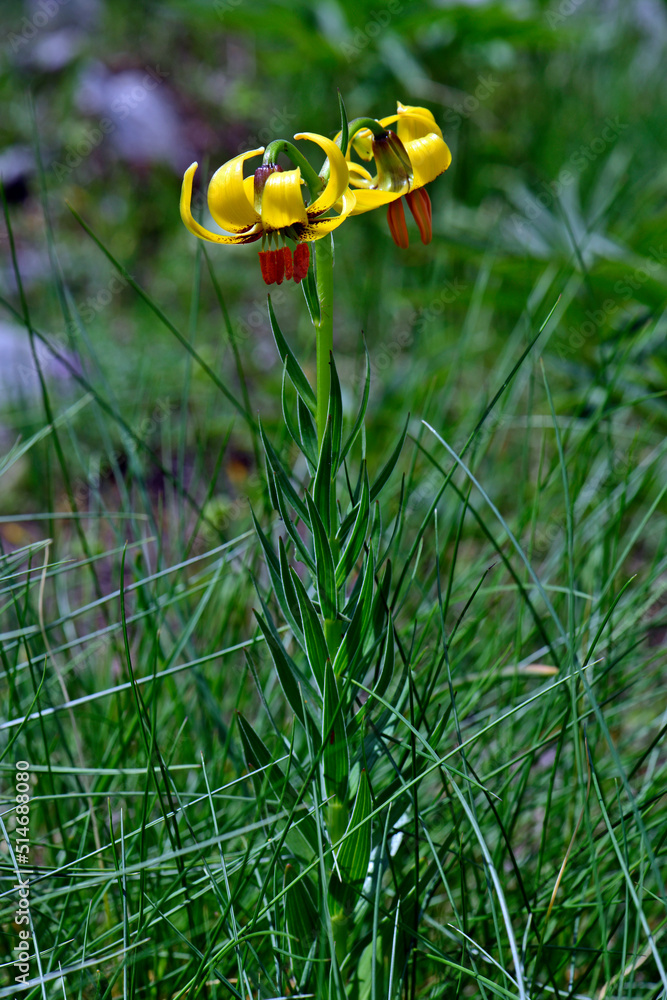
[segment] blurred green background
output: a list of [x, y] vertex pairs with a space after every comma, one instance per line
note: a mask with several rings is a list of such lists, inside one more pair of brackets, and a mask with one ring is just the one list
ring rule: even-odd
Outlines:
[[[264, 3], [253, 0], [153, 3], [42, 0], [25, 4], [4, 0], [1, 50], [0, 168], [6, 185], [18, 261], [34, 326], [96, 367], [136, 430], [157, 407], [190, 410], [189, 433], [213, 444], [234, 413], [196, 365], [187, 399], [182, 394], [188, 356], [85, 234], [66, 206], [72, 205], [125, 268], [181, 330], [189, 330], [198, 350], [236, 392], [235, 371], [211, 281], [203, 280], [197, 322], [190, 321], [197, 242], [179, 222], [178, 201], [181, 171], [196, 157], [205, 176], [238, 151], [305, 129], [333, 135], [338, 128], [337, 87], [345, 98], [349, 115], [388, 116], [398, 100], [431, 108], [453, 152], [453, 166], [429, 188], [434, 206], [434, 241], [424, 248], [412, 228], [411, 247], [399, 252], [390, 239], [383, 210], [351, 221], [336, 235], [338, 304], [336, 339], [339, 364], [349, 380], [359, 369], [362, 329], [375, 364], [373, 398], [379, 432], [396, 404], [421, 416], [426, 384], [436, 393], [438, 419], [458, 423], [495, 388], [496, 361], [521, 324], [541, 323], [560, 295], [556, 333], [543, 344], [551, 370], [574, 406], [604, 378], [598, 323], [588, 334], [587, 313], [611, 299], [612, 324], [619, 332], [664, 304], [666, 282], [665, 47], [667, 43], [667, 7], [659, 0], [507, 0], [503, 2], [368, 2]], [[254, 247], [207, 248], [238, 331], [253, 411], [277, 416], [280, 370], [266, 320], [265, 298]], [[36, 372], [16, 379], [16, 366], [25, 361], [26, 339], [3, 311], [1, 418], [7, 437], [33, 432], [42, 419]], [[299, 290], [283, 286], [276, 301], [284, 328], [293, 331], [306, 366], [312, 353], [310, 329]], [[666, 370], [663, 343], [654, 341], [637, 374], [648, 391], [659, 388]], [[12, 500], [44, 509], [39, 470], [30, 467]], [[1, 295], [16, 308], [18, 295], [3, 225]], [[68, 331], [59, 299], [58, 272], [80, 317]], [[250, 449], [241, 424], [232, 428], [232, 442], [242, 456]], [[54, 391], [73, 382], [53, 358]], [[653, 266], [628, 288], [626, 281], [646, 260]]]
[[[412, 417], [399, 471], [407, 473], [405, 515], [391, 543], [396, 576], [408, 574], [395, 619], [406, 649], [418, 627], [414, 669], [438, 654], [446, 630], [463, 736], [471, 738], [471, 760], [496, 798], [540, 919], [548, 924], [554, 881], [591, 786], [576, 764], [552, 679], [564, 662], [595, 654], [595, 689], [605, 720], [586, 707], [586, 749], [597, 763], [634, 880], [647, 877], [645, 842], [664, 855], [665, 555], [667, 212], [667, 4], [661, 0], [387, 0], [324, 0], [308, 4], [230, 0], [145, 3], [127, 0], [3, 0], [0, 45], [0, 165], [12, 235], [0, 221], [0, 531], [3, 565], [1, 653], [8, 722], [0, 727], [8, 770], [13, 735], [41, 777], [35, 802], [36, 862], [52, 870], [93, 856], [112, 871], [111, 833], [122, 809], [133, 834], [158, 807], [141, 814], [145, 764], [120, 621], [119, 584], [127, 584], [130, 645], [160, 741], [184, 796], [201, 796], [203, 753], [217, 782], [242, 780], [245, 765], [231, 721], [240, 707], [264, 735], [270, 727], [244, 657], [256, 632], [254, 579], [265, 583], [247, 500], [268, 527], [257, 441], [233, 400], [246, 400], [282, 454], [290, 449], [281, 417], [281, 368], [270, 331], [255, 246], [205, 248], [182, 225], [177, 207], [183, 170], [197, 158], [201, 181], [236, 153], [300, 131], [338, 132], [338, 88], [351, 116], [390, 116], [398, 101], [431, 109], [453, 153], [452, 166], [431, 185], [434, 241], [423, 247], [410, 220], [410, 248], [395, 248], [382, 210], [349, 220], [337, 231], [335, 349], [347, 416], [356, 412], [367, 338], [373, 374], [366, 438], [369, 469], [381, 469], [409, 410]], [[623, 923], [632, 911], [615, 852], [592, 805], [551, 918], [547, 950], [528, 946], [533, 975], [606, 997], [632, 958], [640, 972], [618, 989], [627, 1000], [657, 995], [643, 928]], [[96, 947], [113, 949], [113, 976], [121, 976], [123, 893], [99, 891], [93, 914], [83, 866], [61, 898], [59, 881], [40, 897], [39, 932], [52, 966], [89, 960], [89, 925]], [[460, 813], [440, 817], [436, 781], [421, 791], [454, 876], [474, 932], [493, 951], [496, 931], [474, 838]], [[168, 922], [156, 921], [136, 975], [146, 995], [172, 996], [198, 963]], [[458, 472], [438, 508], [439, 538], [426, 515], [451, 461], [419, 423], [424, 417], [459, 453], [501, 387], [506, 386], [465, 457], [506, 524]], [[280, 323], [308, 373], [314, 373], [314, 338], [301, 292], [292, 282], [272, 293]], [[524, 906], [494, 817], [480, 808], [514, 914]], [[284, 733], [291, 723], [265, 650], [256, 647], [260, 687]], [[216, 801], [222, 831], [254, 821], [255, 798], [226, 794]], [[631, 783], [651, 837], [628, 831], [618, 775]], [[527, 575], [529, 561], [568, 628], [567, 652]], [[163, 831], [150, 846], [149, 891], [162, 900]], [[656, 940], [665, 924], [658, 878], [643, 885]], [[384, 534], [390, 536], [401, 486], [395, 474], [383, 496]], [[439, 675], [431, 694], [434, 718], [454, 704], [450, 681]], [[202, 927], [216, 925], [218, 901], [201, 882]], [[18, 728], [35, 705], [42, 663], [49, 663], [39, 703], [53, 713]], [[200, 806], [190, 811], [199, 839], [208, 844], [212, 817]], [[452, 916], [447, 901], [436, 900], [446, 947]], [[124, 278], [71, 211], [70, 206], [131, 279]], [[477, 984], [462, 977], [455, 995], [478, 996]], [[527, 554], [524, 564], [508, 539], [507, 524]], [[450, 719], [443, 741], [451, 750], [459, 741]], [[4, 457], [18, 438], [29, 444], [9, 462]], [[253, 915], [256, 900], [249, 891], [242, 913]], [[515, 929], [532, 926], [526, 910]]]

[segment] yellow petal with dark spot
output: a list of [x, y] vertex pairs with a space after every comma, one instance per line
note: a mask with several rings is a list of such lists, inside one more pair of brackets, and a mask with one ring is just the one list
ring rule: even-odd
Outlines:
[[253, 229], [249, 232], [234, 236], [227, 236], [214, 233], [206, 229], [192, 217], [191, 206], [193, 179], [198, 165], [196, 161], [186, 171], [183, 180], [180, 203], [180, 212], [182, 220], [189, 231], [198, 237], [211, 242], [222, 244], [237, 244], [253, 242], [261, 236], [261, 230]]
[[308, 242], [319, 239], [336, 229], [349, 215], [354, 214], [354, 209], [356, 202], [356, 192], [347, 189], [333, 207], [340, 211], [339, 215], [331, 218], [310, 220], [307, 226], [300, 230], [300, 240]]
[[293, 137], [297, 140], [305, 139], [316, 143], [324, 152], [328, 159], [330, 168], [328, 181], [324, 189], [311, 205], [307, 206], [308, 217], [327, 211], [343, 194], [349, 184], [349, 175], [347, 163], [340, 149], [332, 140], [318, 134], [306, 132], [297, 134]]

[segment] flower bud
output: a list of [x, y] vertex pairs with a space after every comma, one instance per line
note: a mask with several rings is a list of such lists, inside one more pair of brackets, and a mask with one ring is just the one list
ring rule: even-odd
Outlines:
[[276, 164], [264, 164], [254, 171], [254, 208], [257, 213], [261, 215], [262, 205], [262, 197], [265, 186], [269, 176], [275, 172], [282, 172], [282, 167]]
[[391, 192], [404, 193], [409, 190], [413, 177], [413, 172], [409, 157], [402, 142], [393, 131], [387, 130], [384, 137], [373, 137], [373, 154], [377, 170], [377, 189]]

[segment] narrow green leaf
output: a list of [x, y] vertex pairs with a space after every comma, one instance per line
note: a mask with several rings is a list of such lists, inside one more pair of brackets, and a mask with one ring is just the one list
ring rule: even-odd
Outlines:
[[301, 631], [299, 625], [301, 618], [300, 609], [296, 594], [294, 587], [293, 580], [287, 560], [287, 556], [284, 544], [282, 538], [279, 538], [280, 579], [285, 600], [297, 629], [297, 637]]
[[342, 396], [341, 389], [333, 354], [330, 354], [330, 366], [331, 370], [329, 406], [328, 411], [328, 420], [331, 425], [331, 461], [333, 468], [333, 478], [336, 474], [342, 447], [343, 413]]
[[357, 513], [352, 530], [339, 559], [336, 569], [336, 583], [339, 589], [343, 586], [354, 566], [361, 552], [367, 534], [370, 510], [370, 490], [367, 472], [365, 472], [361, 498], [357, 508]]
[[395, 659], [395, 646], [393, 622], [389, 615], [385, 642], [378, 680], [373, 690], [377, 694], [381, 697], [385, 694], [394, 675]]
[[344, 102], [339, 89], [338, 93], [340, 114], [341, 118], [341, 128], [340, 147], [345, 157], [347, 154], [347, 148], [349, 140], [349, 134], [348, 119]]
[[279, 511], [279, 500], [275, 481], [275, 477], [268, 456], [265, 451], [265, 468], [267, 484], [272, 507], [275, 511]]
[[366, 343], [364, 338], [364, 347], [366, 362], [366, 371], [364, 387], [362, 398], [355, 422], [351, 431], [341, 451], [340, 459], [341, 463], [345, 458], [354, 444], [359, 433], [363, 427], [363, 423], [367, 408], [370, 390], [371, 370], [370, 358]]
[[[301, 631], [299, 625], [300, 618], [299, 614], [293, 614], [291, 605], [282, 580], [280, 564], [269, 541], [262, 531], [251, 508], [251, 513], [257, 534], [265, 556], [265, 560], [270, 576], [276, 598], [287, 621], [299, 640], [301, 636]], [[258, 596], [263, 601], [258, 589]], [[281, 538], [279, 545], [283, 545]]]
[[321, 318], [319, 301], [313, 267], [311, 265], [306, 276], [302, 281], [301, 285], [309, 312], [311, 320], [314, 326], [318, 326]]
[[338, 797], [342, 802], [345, 798], [347, 781], [349, 773], [349, 755], [344, 715], [339, 695], [335, 676], [329, 660], [325, 666], [325, 687], [323, 703], [322, 729], [323, 751], [322, 758], [326, 795]]
[[302, 582], [293, 569], [291, 572], [293, 583], [300, 609], [302, 628], [308, 661], [313, 675], [321, 692], [324, 693], [325, 675], [325, 665], [329, 655], [323, 630], [319, 618]]
[[268, 439], [260, 422], [260, 432], [267, 459], [268, 464], [275, 477], [276, 488], [282, 492], [298, 515], [309, 526], [308, 508], [298, 496], [277, 454]]
[[[262, 769], [277, 798], [285, 802], [288, 808], [293, 808], [299, 799], [296, 791], [278, 763], [273, 763], [273, 757], [264, 743], [241, 713], [236, 712], [246, 766], [250, 772]], [[296, 827], [312, 850], [318, 849], [317, 829], [314, 817], [304, 809], [298, 813]], [[258, 792], [264, 779], [253, 775]]]
[[367, 477], [367, 466], [365, 461], [361, 461], [360, 466], [359, 475], [357, 483], [353, 491], [348, 477], [347, 487], [351, 498], [351, 508], [342, 520], [336, 535], [336, 539], [339, 544], [344, 544], [348, 536], [353, 527], [357, 517], [359, 504], [364, 481]]
[[379, 551], [382, 535], [382, 514], [379, 502], [375, 501], [374, 506], [372, 520], [370, 531], [370, 540], [376, 551]]
[[373, 601], [374, 562], [372, 548], [367, 557], [363, 575], [363, 580], [356, 605], [349, 625], [344, 635], [334, 661], [333, 670], [337, 678], [346, 671], [350, 671], [352, 666], [361, 655], [368, 639], [372, 639], [372, 633], [368, 634], [371, 620]]
[[306, 456], [313, 475], [317, 465], [318, 447], [316, 427], [309, 409], [300, 397], [297, 398], [297, 412], [303, 453]]
[[236, 712], [243, 747], [244, 757], [248, 770], [252, 772], [259, 769], [264, 769], [266, 778], [270, 781], [273, 774], [279, 772], [280, 778], [284, 780], [284, 776], [278, 764], [273, 764], [273, 758], [269, 750], [242, 715], [240, 711]]
[[[272, 657], [280, 683], [286, 698], [290, 706], [302, 725], [306, 726], [306, 718], [300, 691], [303, 681], [296, 666], [285, 650], [280, 640], [275, 637], [272, 630], [257, 610], [253, 609], [254, 613]], [[311, 696], [310, 700], [312, 705], [314, 699]]]
[[282, 520], [286, 530], [293, 542], [298, 556], [310, 570], [314, 575], [315, 571], [315, 563], [306, 545], [292, 520], [288, 511], [282, 494], [277, 487], [272, 473], [269, 473], [270, 479], [273, 481], [276, 501], [276, 508]]
[[337, 596], [335, 570], [331, 548], [325, 529], [315, 504], [310, 495], [306, 493], [306, 499], [308, 507], [313, 534], [315, 553], [317, 589], [322, 615], [325, 619], [335, 620], [337, 616]]
[[336, 902], [348, 915], [353, 910], [368, 872], [371, 850], [371, 822], [372, 802], [366, 769], [361, 771], [359, 786], [351, 818], [343, 841], [337, 853], [336, 866], [330, 881], [330, 892]]
[[405, 510], [405, 473], [401, 478], [401, 484], [398, 503], [398, 511], [395, 517], [391, 535], [384, 551], [378, 558], [378, 567], [382, 566], [387, 558], [395, 543], [398, 550], [398, 547], [404, 522]]
[[288, 932], [293, 939], [293, 950], [295, 949], [299, 958], [305, 959], [317, 935], [319, 924], [319, 919], [316, 907], [313, 901], [315, 895], [310, 880], [307, 876], [300, 876], [298, 869], [293, 865], [288, 863], [285, 868], [284, 878], [285, 896], [285, 914]]
[[[308, 464], [311, 475], [314, 475], [316, 466], [311, 460], [309, 454], [303, 447], [300, 430], [291, 413], [287, 397], [287, 368], [285, 364], [283, 370], [282, 389], [281, 396], [283, 417], [285, 425], [292, 439], [304, 455]], [[300, 404], [307, 410], [306, 404]], [[297, 393], [297, 399], [300, 400], [300, 398]]]
[[310, 406], [315, 410], [316, 404], [315, 394], [297, 360], [282, 333], [274, 312], [270, 295], [268, 295], [268, 308], [271, 327], [278, 351], [299, 396]]
[[397, 463], [404, 443], [408, 428], [410, 418], [410, 414], [408, 414], [405, 425], [399, 440], [395, 448], [387, 462], [379, 474], [372, 487], [370, 496], [371, 502], [374, 502], [388, 481]]
[[265, 555], [265, 560], [272, 577], [277, 576], [279, 579], [280, 571], [279, 560], [270, 542], [264, 533], [257, 519], [251, 505], [251, 516], [254, 524], [255, 530]]
[[367, 639], [369, 643], [373, 642], [383, 634], [386, 626], [389, 604], [389, 592], [391, 587], [392, 573], [392, 564], [389, 559], [386, 564], [382, 580], [373, 600], [373, 606], [371, 615], [372, 621], [372, 628], [368, 631]]

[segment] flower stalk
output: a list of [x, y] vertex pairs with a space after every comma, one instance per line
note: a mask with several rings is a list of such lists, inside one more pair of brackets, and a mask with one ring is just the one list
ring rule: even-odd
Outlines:
[[317, 406], [316, 417], [318, 440], [318, 447], [321, 448], [326, 427], [330, 390], [330, 360], [333, 350], [333, 268], [334, 260], [333, 237], [328, 240], [319, 240], [315, 246], [315, 270], [317, 294], [319, 305], [319, 321], [315, 324], [316, 336], [316, 386]]
[[[315, 143], [327, 158], [318, 174], [294, 144], [282, 139], [233, 159], [213, 175], [207, 197], [212, 217], [229, 236], [208, 231], [192, 218], [191, 199], [195, 163], [186, 171], [180, 209], [185, 224], [197, 237], [220, 243], [247, 243], [262, 239], [259, 257], [262, 276], [268, 286], [292, 279], [302, 285], [316, 335], [316, 379], [313, 387], [281, 330], [269, 296], [269, 319], [283, 367], [282, 407], [286, 426], [308, 479], [283, 462], [262, 429], [268, 491], [280, 530], [276, 544], [255, 519], [258, 542], [264, 555], [270, 595], [258, 588], [257, 623], [292, 718], [300, 766], [283, 768], [240, 711], [236, 716], [244, 759], [260, 796], [268, 783], [272, 797], [289, 807], [295, 820], [271, 846], [273, 857], [261, 893], [265, 893], [278, 863], [284, 873], [284, 925], [279, 931], [288, 948], [289, 990], [312, 991], [316, 983], [313, 956], [327, 935], [332, 942], [331, 969], [337, 995], [343, 995], [348, 977], [358, 995], [363, 985], [350, 949], [351, 928], [372, 918], [367, 886], [378, 864], [370, 860], [382, 845], [373, 812], [383, 775], [372, 778], [373, 758], [365, 733], [403, 683], [395, 669], [396, 643], [390, 593], [392, 570], [376, 502], [396, 467], [407, 432], [407, 421], [383, 468], [371, 479], [358, 437], [362, 436], [370, 382], [370, 361], [356, 419], [346, 432], [341, 389], [334, 358], [334, 230], [350, 216], [385, 205], [395, 241], [406, 247], [409, 239], [401, 198], [405, 197], [424, 243], [431, 238], [431, 207], [423, 186], [449, 166], [449, 152], [429, 111], [400, 107], [396, 116], [382, 121], [362, 117], [349, 124], [341, 102], [341, 148], [333, 140], [310, 132], [293, 137]], [[263, 154], [262, 165], [244, 177], [244, 161]], [[375, 173], [350, 160], [350, 151], [375, 164]], [[286, 642], [273, 616], [277, 608], [288, 630]], [[312, 857], [319, 857], [320, 886], [315, 886]], [[320, 1000], [334, 997], [317, 979]], [[278, 156], [290, 158], [293, 170], [277, 164]], [[314, 242], [314, 271], [310, 271], [309, 243]], [[418, 886], [418, 894], [426, 890], [426, 876]], [[386, 128], [398, 119], [397, 132]], [[274, 984], [285, 995], [286, 984]], [[257, 915], [247, 930], [253, 934]]]

